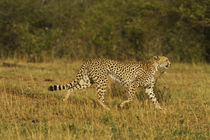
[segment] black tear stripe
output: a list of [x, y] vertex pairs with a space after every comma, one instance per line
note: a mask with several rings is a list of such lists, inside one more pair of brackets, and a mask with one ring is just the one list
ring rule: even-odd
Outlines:
[[57, 85], [54, 85], [54, 90], [57, 90]]
[[65, 89], [65, 86], [63, 84], [63, 89]]

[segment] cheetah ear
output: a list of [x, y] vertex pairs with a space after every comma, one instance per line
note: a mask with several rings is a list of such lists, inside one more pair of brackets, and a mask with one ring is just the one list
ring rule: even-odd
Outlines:
[[153, 56], [153, 59], [155, 60], [159, 60], [161, 59], [157, 56]]

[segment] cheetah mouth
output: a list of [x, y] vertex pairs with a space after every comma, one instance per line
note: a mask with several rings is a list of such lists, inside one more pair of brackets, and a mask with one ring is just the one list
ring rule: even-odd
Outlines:
[[168, 69], [169, 67], [169, 65], [166, 65], [165, 68]]

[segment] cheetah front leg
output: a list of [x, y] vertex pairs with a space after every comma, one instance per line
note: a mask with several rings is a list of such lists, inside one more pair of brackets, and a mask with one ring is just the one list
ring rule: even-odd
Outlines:
[[160, 105], [157, 100], [153, 91], [153, 86], [150, 86], [145, 88], [145, 92], [147, 93], [149, 97], [155, 105], [155, 108], [159, 109], [163, 109], [160, 107]]
[[120, 105], [120, 108], [123, 108], [125, 104], [130, 103], [132, 100], [133, 102], [133, 100], [135, 93], [136, 89], [135, 84], [130, 84], [128, 91], [129, 96], [127, 100], [123, 101]]

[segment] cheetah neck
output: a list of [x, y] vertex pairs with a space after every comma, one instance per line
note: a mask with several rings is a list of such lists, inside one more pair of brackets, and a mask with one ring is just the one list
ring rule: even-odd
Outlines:
[[155, 74], [158, 70], [159, 66], [158, 68], [158, 63], [155, 62], [150, 60], [151, 61], [147, 61], [143, 63], [145, 70], [149, 71], [152, 75], [156, 75]]

